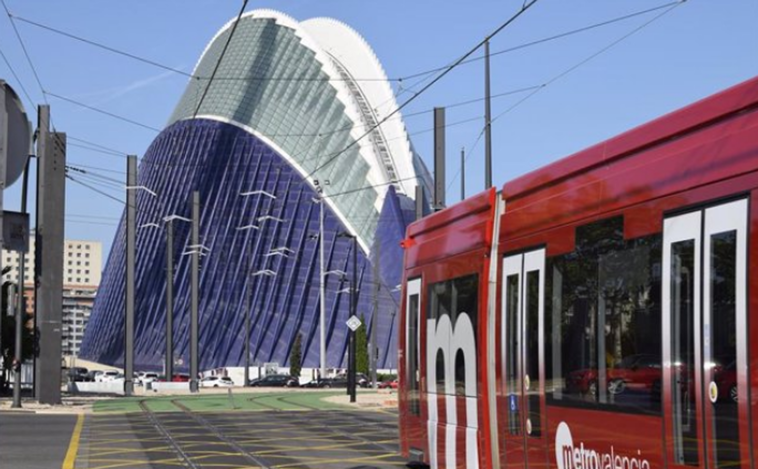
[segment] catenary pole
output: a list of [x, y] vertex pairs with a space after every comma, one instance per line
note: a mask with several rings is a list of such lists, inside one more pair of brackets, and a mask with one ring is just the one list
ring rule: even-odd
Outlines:
[[125, 329], [124, 334], [125, 340], [124, 375], [124, 392], [126, 396], [131, 396], [134, 391], [133, 375], [134, 371], [134, 325], [135, 303], [135, 277], [136, 231], [136, 211], [137, 163], [137, 155], [127, 155], [127, 191], [126, 242], [126, 274], [125, 297]]
[[[348, 359], [349, 367], [349, 377], [348, 379], [351, 403], [356, 402], [356, 333], [351, 328], [349, 336], [349, 355]], [[357, 255], [358, 243], [357, 235], [353, 235], [353, 269], [351, 295], [351, 317], [357, 316], [357, 299], [358, 293], [357, 289], [358, 285], [357, 272]]]
[[41, 106], [39, 114], [39, 142], [43, 145], [38, 151], [40, 158], [38, 173], [38, 186], [36, 236], [36, 267], [35, 271], [37, 291], [35, 297], [39, 346], [39, 362], [36, 368], [37, 398], [42, 404], [57, 404], [61, 403], [62, 318], [65, 193], [66, 133], [48, 131], [50, 119], [49, 106]]
[[381, 257], [381, 243], [377, 241], [376, 243], [373, 270], [373, 309], [370, 326], [369, 351], [370, 377], [373, 389], [377, 390], [377, 355], [376, 332], [376, 326], [377, 322], [376, 317], [379, 312], [378, 300], [381, 283], [379, 279], [380, 272], [379, 265]]
[[461, 171], [461, 200], [465, 200], [465, 148], [461, 148], [461, 167], [460, 165]]
[[[16, 362], [14, 381], [13, 399], [12, 408], [21, 408], [21, 379], [22, 347], [23, 319], [26, 305], [24, 292], [25, 274], [25, 261], [26, 253], [22, 250], [19, 255], [18, 276], [19, 281], [18, 290], [18, 295], [16, 309], [15, 340], [15, 346], [14, 355]], [[23, 175], [22, 183], [21, 204], [21, 213], [26, 214], [27, 210], [28, 181], [29, 173], [30, 159], [27, 159]]]
[[[252, 280], [252, 276], [249, 270], [246, 274], [247, 280], [247, 287], [245, 309], [245, 328], [244, 351], [245, 357], [244, 362], [245, 366], [244, 375], [244, 382], [243, 386], [249, 386], [250, 378], [249, 372], [250, 366], [250, 344], [251, 336], [250, 338], [251, 330], [251, 312]], [[248, 262], [252, 262], [252, 257], [251, 248], [249, 247], [248, 250]], [[252, 242], [248, 242], [249, 246], [252, 246]]]
[[320, 267], [320, 282], [319, 286], [320, 310], [319, 318], [320, 342], [320, 378], [326, 378], [326, 322], [325, 275], [325, 260], [324, 237], [324, 208], [325, 200], [323, 197], [323, 188], [320, 188], [319, 193], [319, 245]]
[[167, 249], [166, 262], [166, 338], [165, 364], [166, 378], [169, 382], [173, 380], [173, 356], [174, 352], [173, 343], [173, 310], [174, 300], [173, 296], [174, 278], [174, 274], [173, 270], [174, 266], [174, 242], [173, 219], [168, 219], [166, 222]]
[[492, 149], [491, 126], [491, 104], [490, 81], [490, 62], [489, 39], [487, 39], [484, 44], [485, 48], [485, 189], [492, 187]]
[[191, 240], [192, 244], [191, 265], [191, 304], [190, 327], [190, 392], [198, 392], [198, 378], [199, 374], [198, 353], [198, 338], [199, 333], [198, 324], [199, 320], [198, 315], [198, 304], [199, 294], [198, 290], [199, 276], [199, 259], [201, 247], [199, 241], [199, 224], [200, 210], [199, 191], [193, 191], [192, 196], [192, 225]]

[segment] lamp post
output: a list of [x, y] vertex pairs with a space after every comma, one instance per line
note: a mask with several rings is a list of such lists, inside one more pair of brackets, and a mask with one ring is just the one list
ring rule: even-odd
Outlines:
[[[355, 332], [350, 328], [349, 337], [348, 366], [348, 392], [350, 396], [350, 402], [356, 402], [356, 347]], [[340, 232], [338, 237], [352, 238], [353, 242], [353, 269], [351, 281], [351, 294], [350, 317], [356, 316], [357, 304], [357, 248], [358, 250], [357, 236], [346, 232]]]

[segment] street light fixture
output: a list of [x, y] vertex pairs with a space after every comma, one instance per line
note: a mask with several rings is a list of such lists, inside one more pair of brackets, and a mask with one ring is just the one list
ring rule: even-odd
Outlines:
[[255, 191], [242, 192], [238, 195], [245, 197], [245, 196], [260, 195], [266, 196], [272, 199], [276, 199], [278, 198], [274, 195], [266, 191], [262, 190], [253, 190]]
[[286, 220], [270, 215], [265, 215], [257, 218], [258, 223], [259, 222], [263, 222], [267, 220], [271, 220], [277, 222], [283, 222]]

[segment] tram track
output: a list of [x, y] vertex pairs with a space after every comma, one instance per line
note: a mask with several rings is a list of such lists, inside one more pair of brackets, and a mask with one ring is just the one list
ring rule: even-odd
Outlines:
[[195, 469], [202, 469], [202, 466], [194, 462], [190, 456], [184, 451], [179, 443], [172, 437], [170, 433], [149, 408], [146, 403], [145, 399], [139, 401], [139, 406], [155, 429], [160, 433], [162, 437], [170, 446], [184, 467]]
[[172, 399], [170, 402], [209, 432], [216, 438], [233, 448], [244, 459], [262, 469], [273, 469], [274, 467], [267, 461], [260, 456], [253, 453], [240, 446], [235, 440], [227, 436], [213, 424], [199, 414], [192, 411], [177, 399]]

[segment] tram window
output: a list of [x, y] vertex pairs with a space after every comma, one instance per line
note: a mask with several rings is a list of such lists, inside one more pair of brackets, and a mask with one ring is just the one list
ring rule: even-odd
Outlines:
[[[476, 383], [470, 383], [475, 388], [466, 392], [466, 367], [473, 367], [476, 372], [476, 339], [478, 304], [478, 275], [470, 275], [436, 283], [429, 286], [427, 319], [435, 319], [438, 325], [443, 316], [448, 316], [452, 327], [450, 339], [443, 339], [447, 345], [444, 356], [441, 348], [437, 353], [435, 358], [437, 389], [441, 393], [445, 388], [446, 379], [454, 379], [454, 394], [476, 396]], [[471, 324], [472, 337], [464, 336], [465, 332], [460, 329], [459, 321], [463, 315], [467, 316]], [[451, 373], [445, 373], [446, 365], [450, 367]], [[427, 334], [433, 334], [437, 331], [427, 331]], [[466, 350], [470, 350], [470, 356], [466, 356]], [[444, 360], [451, 360], [447, 365]]]
[[655, 235], [629, 240], [623, 238], [623, 217], [616, 217], [577, 227], [575, 252], [547, 259], [545, 302], [546, 385], [549, 402], [560, 405], [597, 407], [630, 412], [659, 412], [661, 386], [660, 285], [661, 235]]

